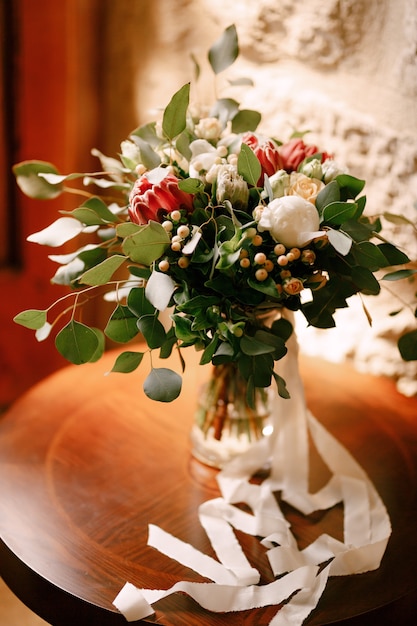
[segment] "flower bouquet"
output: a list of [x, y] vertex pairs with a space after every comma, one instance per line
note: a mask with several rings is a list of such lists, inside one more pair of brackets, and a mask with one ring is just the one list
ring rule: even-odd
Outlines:
[[[122, 144], [118, 160], [93, 151], [102, 164], [100, 172], [62, 174], [50, 163], [26, 160], [13, 169], [23, 193], [46, 200], [67, 192], [80, 195], [80, 206], [61, 215], [51, 226], [29, 237], [29, 241], [58, 248], [74, 239], [74, 251], [49, 257], [59, 265], [52, 281], [72, 289], [45, 310], [28, 310], [17, 315], [14, 321], [35, 331], [38, 340], [44, 340], [54, 331], [56, 349], [74, 365], [96, 361], [103, 355], [106, 338], [130, 346], [118, 354], [111, 371], [129, 374], [147, 362], [150, 369], [144, 380], [144, 393], [153, 400], [169, 403], [181, 393], [181, 374], [168, 367], [155, 367], [151, 355], [156, 350], [162, 360], [177, 352], [180, 373], [185, 369], [184, 349], [192, 346], [200, 353], [199, 363], [213, 365], [213, 375], [196, 414], [201, 437], [222, 440], [236, 431], [250, 442], [263, 435], [269, 414], [268, 397], [273, 389], [272, 415], [275, 432], [229, 463], [217, 476], [222, 497], [200, 505], [201, 520], [219, 561], [186, 547], [179, 539], [165, 546], [167, 533], [151, 525], [147, 543], [217, 584], [186, 582], [161, 591], [124, 587], [113, 603], [130, 619], [141, 619], [154, 612], [150, 604], [179, 590], [189, 594], [206, 609], [221, 612], [246, 610], [279, 604], [278, 623], [301, 624], [318, 603], [329, 576], [361, 573], [378, 568], [391, 532], [389, 516], [372, 483], [354, 459], [306, 409], [297, 363], [292, 312], [301, 311], [309, 325], [325, 329], [335, 325], [334, 315], [354, 294], [379, 295], [381, 269], [408, 264], [408, 256], [382, 235], [381, 217], [365, 215], [364, 182], [340, 168], [331, 154], [309, 143], [305, 133], [296, 133], [285, 141], [259, 133], [260, 113], [242, 108], [234, 98], [219, 98], [209, 110], [192, 105], [188, 82], [174, 94], [159, 120], [139, 127]], [[344, 543], [324, 533], [301, 552], [279, 505], [278, 497], [305, 515], [342, 504]], [[260, 574], [245, 557], [231, 526], [260, 538], [276, 580], [259, 586]], [[239, 54], [236, 27], [229, 26], [207, 55], [215, 77], [230, 67]], [[313, 442], [333, 476], [319, 492], [309, 492], [309, 441]], [[82, 310], [91, 298], [102, 295], [115, 306], [103, 328], [91, 327], [82, 321]], [[417, 272], [408, 268], [389, 270], [381, 279], [398, 280]], [[269, 463], [269, 477], [259, 484], [249, 481], [252, 475]], [[247, 502], [251, 515], [238, 508]]]
[[[376, 273], [382, 268], [409, 263], [408, 256], [381, 235], [381, 216], [365, 216], [364, 182], [340, 168], [331, 154], [309, 143], [304, 133], [296, 133], [286, 141], [258, 133], [261, 114], [244, 108], [233, 98], [219, 98], [209, 110], [191, 104], [189, 82], [175, 93], [159, 121], [139, 126], [122, 144], [118, 160], [93, 151], [102, 164], [99, 172], [86, 174], [62, 174], [50, 163], [24, 160], [13, 168], [21, 191], [34, 198], [55, 198], [64, 193], [80, 193], [81, 204], [72, 211], [63, 213], [51, 226], [30, 236], [27, 240], [56, 248], [74, 239], [74, 252], [50, 256], [59, 266], [51, 282], [68, 285], [73, 290], [44, 310], [28, 310], [17, 315], [14, 321], [36, 331], [37, 340], [44, 340], [54, 329], [56, 349], [71, 363], [80, 364], [98, 360], [105, 350], [105, 337], [125, 345], [141, 335], [144, 341], [119, 354], [111, 371], [132, 373], [155, 349], [163, 359], [177, 351], [180, 372], [186, 367], [181, 351], [192, 346], [201, 353], [200, 363], [216, 367], [214, 403], [218, 408], [210, 418], [220, 439], [223, 427], [221, 412], [240, 398], [254, 418], [255, 430], [260, 430], [257, 407], [264, 391], [274, 382], [281, 397], [289, 397], [286, 382], [275, 370], [275, 363], [285, 355], [293, 327], [283, 311], [301, 311], [310, 326], [332, 328], [336, 309], [348, 306], [348, 299], [355, 294], [377, 295], [381, 289]], [[181, 391], [181, 374], [168, 368], [154, 367], [150, 357], [143, 392], [152, 399], [163, 402], [173, 401]], [[215, 77], [233, 64], [239, 52], [236, 28], [231, 25], [209, 51], [208, 58]], [[115, 306], [103, 330], [82, 323], [81, 311], [91, 298], [104, 292], [106, 299], [115, 301]], [[234, 372], [235, 392], [227, 396], [231, 368]], [[77, 248], [78, 235], [89, 235], [89, 243]], [[390, 279], [402, 278], [412, 270], [390, 273]], [[205, 412], [200, 422], [207, 425]], [[170, 312], [161, 319], [161, 311]]]

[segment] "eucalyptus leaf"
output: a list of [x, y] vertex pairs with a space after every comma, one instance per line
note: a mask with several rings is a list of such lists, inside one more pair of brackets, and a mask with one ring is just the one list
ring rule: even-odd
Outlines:
[[235, 24], [227, 27], [221, 36], [211, 47], [208, 53], [208, 59], [214, 73], [219, 74], [233, 64], [239, 53], [238, 39]]
[[96, 352], [99, 347], [99, 339], [96, 331], [88, 326], [74, 320], [71, 320], [57, 335], [55, 339], [55, 345], [59, 353], [66, 359], [72, 363], [78, 365], [89, 362], [95, 358]]
[[170, 402], [176, 399], [180, 395], [182, 386], [182, 379], [179, 374], [167, 368], [153, 368], [145, 380], [143, 386], [144, 392], [146, 396], [153, 400], [163, 402]]
[[238, 156], [238, 172], [249, 185], [256, 187], [261, 174], [261, 165], [255, 154], [248, 145], [242, 143], [239, 155]]
[[242, 133], [248, 131], [254, 132], [257, 128], [261, 120], [261, 115], [258, 111], [248, 110], [239, 110], [237, 114], [233, 117], [232, 122], [232, 132], [237, 134]]
[[157, 153], [150, 144], [139, 136], [135, 137], [135, 142], [139, 149], [140, 153], [141, 163], [149, 170], [150, 170], [160, 165], [161, 161], [161, 157]]
[[99, 360], [100, 360], [104, 353], [105, 349], [105, 338], [104, 333], [100, 330], [102, 329], [92, 327], [91, 330], [95, 333], [98, 340], [97, 348], [90, 358], [89, 362], [95, 362]]
[[127, 300], [127, 305], [132, 312], [138, 317], [145, 315], [151, 315], [155, 314], [156, 309], [148, 300], [145, 295], [145, 287], [136, 287], [130, 290]]
[[130, 351], [126, 351], [118, 355], [112, 368], [110, 372], [125, 373], [130, 373], [134, 371], [140, 364], [145, 353], [139, 352]]
[[407, 332], [399, 338], [398, 342], [398, 346], [400, 353], [402, 357], [405, 361], [413, 361], [417, 360], [417, 330], [412, 330], [414, 331]]
[[27, 160], [19, 163], [13, 166], [12, 171], [16, 178], [16, 182], [23, 193], [31, 198], [43, 200], [56, 198], [62, 193], [63, 189], [62, 183], [53, 185], [43, 178], [38, 175], [41, 173], [49, 173], [59, 175], [59, 172], [53, 164], [43, 161]]
[[164, 111], [162, 123], [162, 129], [167, 139], [172, 141], [176, 137], [182, 133], [186, 127], [186, 115], [189, 103], [190, 87], [190, 83], [187, 83], [174, 94], [170, 102]]
[[394, 271], [384, 275], [381, 280], [391, 281], [395, 281], [400, 280], [407, 278], [409, 278], [414, 275], [417, 274], [417, 270], [413, 269], [403, 269], [395, 271]]
[[152, 262], [161, 257], [169, 246], [170, 242], [169, 234], [165, 230], [162, 225], [151, 220], [149, 223], [145, 225], [138, 231], [131, 235], [125, 237], [122, 246], [123, 252], [133, 261], [139, 264], [150, 266]]
[[379, 249], [387, 260], [387, 266], [390, 265], [390, 266], [403, 264], [411, 262], [408, 256], [390, 243], [383, 243], [378, 245]]
[[137, 325], [137, 318], [127, 306], [121, 305], [119, 303], [109, 319], [104, 331], [107, 337], [113, 341], [120, 343], [126, 343], [135, 337], [139, 331]]
[[374, 272], [381, 268], [386, 266], [387, 262], [385, 257], [378, 247], [374, 244], [370, 242], [364, 242], [353, 245], [352, 251], [357, 264], [367, 268]]
[[45, 324], [47, 320], [47, 311], [43, 310], [30, 309], [22, 312], [16, 315], [13, 319], [14, 322], [29, 329], [36, 330], [42, 328]]
[[285, 399], [289, 399], [291, 397], [289, 392], [286, 386], [286, 381], [280, 376], [275, 372], [273, 370], [272, 374], [274, 379], [276, 383], [279, 396]]
[[142, 334], [149, 348], [152, 349], [160, 348], [163, 344], [166, 338], [166, 332], [163, 325], [155, 315], [145, 315], [137, 320], [137, 327]]
[[119, 255], [112, 255], [97, 265], [89, 269], [80, 276], [79, 281], [84, 284], [92, 286], [103, 285], [109, 282], [113, 275], [126, 261], [126, 257]]
[[187, 193], [194, 194], [198, 193], [204, 190], [204, 183], [200, 179], [196, 178], [187, 178], [179, 181], [178, 185], [179, 189]]

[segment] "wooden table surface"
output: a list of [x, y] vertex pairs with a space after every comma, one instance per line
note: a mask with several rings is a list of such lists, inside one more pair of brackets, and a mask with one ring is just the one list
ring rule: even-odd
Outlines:
[[[94, 364], [64, 368], [35, 387], [20, 399], [0, 421], [0, 575], [21, 600], [53, 626], [109, 626], [127, 623], [111, 603], [126, 581], [141, 587], [167, 588], [179, 580], [202, 580], [198, 575], [147, 546], [147, 524], [155, 524], [212, 556], [211, 546], [197, 518], [199, 504], [218, 495], [215, 471], [190, 457], [189, 435], [198, 388], [198, 369], [194, 356], [188, 366], [181, 396], [171, 404], [157, 404], [147, 399], [142, 392], [142, 380], [147, 368], [144, 361], [135, 373], [103, 375], [110, 370], [116, 354], [110, 353]], [[399, 395], [391, 381], [357, 373], [346, 365], [336, 365], [304, 357], [300, 363], [310, 410], [348, 448], [370, 476], [388, 508], [394, 530], [381, 566], [376, 572], [348, 577], [331, 578], [321, 601], [307, 623], [315, 625], [350, 619], [345, 624], [370, 624], [350, 618], [385, 605], [378, 615], [389, 615], [388, 605], [407, 595], [404, 607], [417, 600], [417, 398], [409, 399]], [[167, 626], [266, 625], [277, 611], [277, 606], [232, 614], [209, 614], [184, 595], [177, 594], [158, 603], [156, 616], [146, 620]], [[305, 517], [287, 506], [286, 511], [300, 545], [306, 545], [323, 531], [340, 532], [341, 511], [337, 509]], [[248, 556], [262, 574], [262, 583], [272, 580], [264, 552], [257, 539], [237, 533]], [[402, 620], [396, 608], [400, 626], [415, 623]], [[376, 624], [385, 624], [382, 616]]]

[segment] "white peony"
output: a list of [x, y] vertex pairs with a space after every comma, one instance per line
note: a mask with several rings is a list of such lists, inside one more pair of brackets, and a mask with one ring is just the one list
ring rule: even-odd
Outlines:
[[302, 247], [310, 243], [313, 238], [322, 234], [318, 229], [320, 224], [318, 212], [314, 205], [303, 198], [295, 195], [293, 196], [286, 196], [272, 200], [264, 209], [261, 215], [258, 225], [258, 231], [269, 231], [274, 240], [282, 244], [287, 248], [298, 247]]

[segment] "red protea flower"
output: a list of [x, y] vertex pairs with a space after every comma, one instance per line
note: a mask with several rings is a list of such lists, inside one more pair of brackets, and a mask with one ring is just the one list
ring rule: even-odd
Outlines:
[[163, 179], [156, 183], [149, 182], [146, 174], [144, 174], [136, 180], [129, 197], [129, 215], [132, 222], [139, 224], [147, 224], [150, 220], [157, 221], [162, 221], [164, 215], [175, 210], [185, 209], [190, 213], [193, 209], [193, 196], [185, 192], [181, 191], [178, 187], [179, 180], [172, 174], [167, 174]]
[[261, 164], [262, 172], [261, 176], [258, 181], [258, 186], [263, 186], [264, 179], [264, 175], [271, 176], [280, 169], [283, 169], [283, 161], [277, 146], [276, 146], [272, 140], [266, 140], [261, 143], [256, 135], [250, 132], [243, 134], [242, 141], [252, 149]]
[[[289, 141], [280, 147], [280, 154], [282, 161], [282, 166], [287, 172], [296, 171], [301, 162], [306, 158], [320, 152], [316, 145], [306, 145], [302, 139], [298, 138], [294, 138]], [[321, 153], [321, 163], [331, 156], [324, 152]]]

